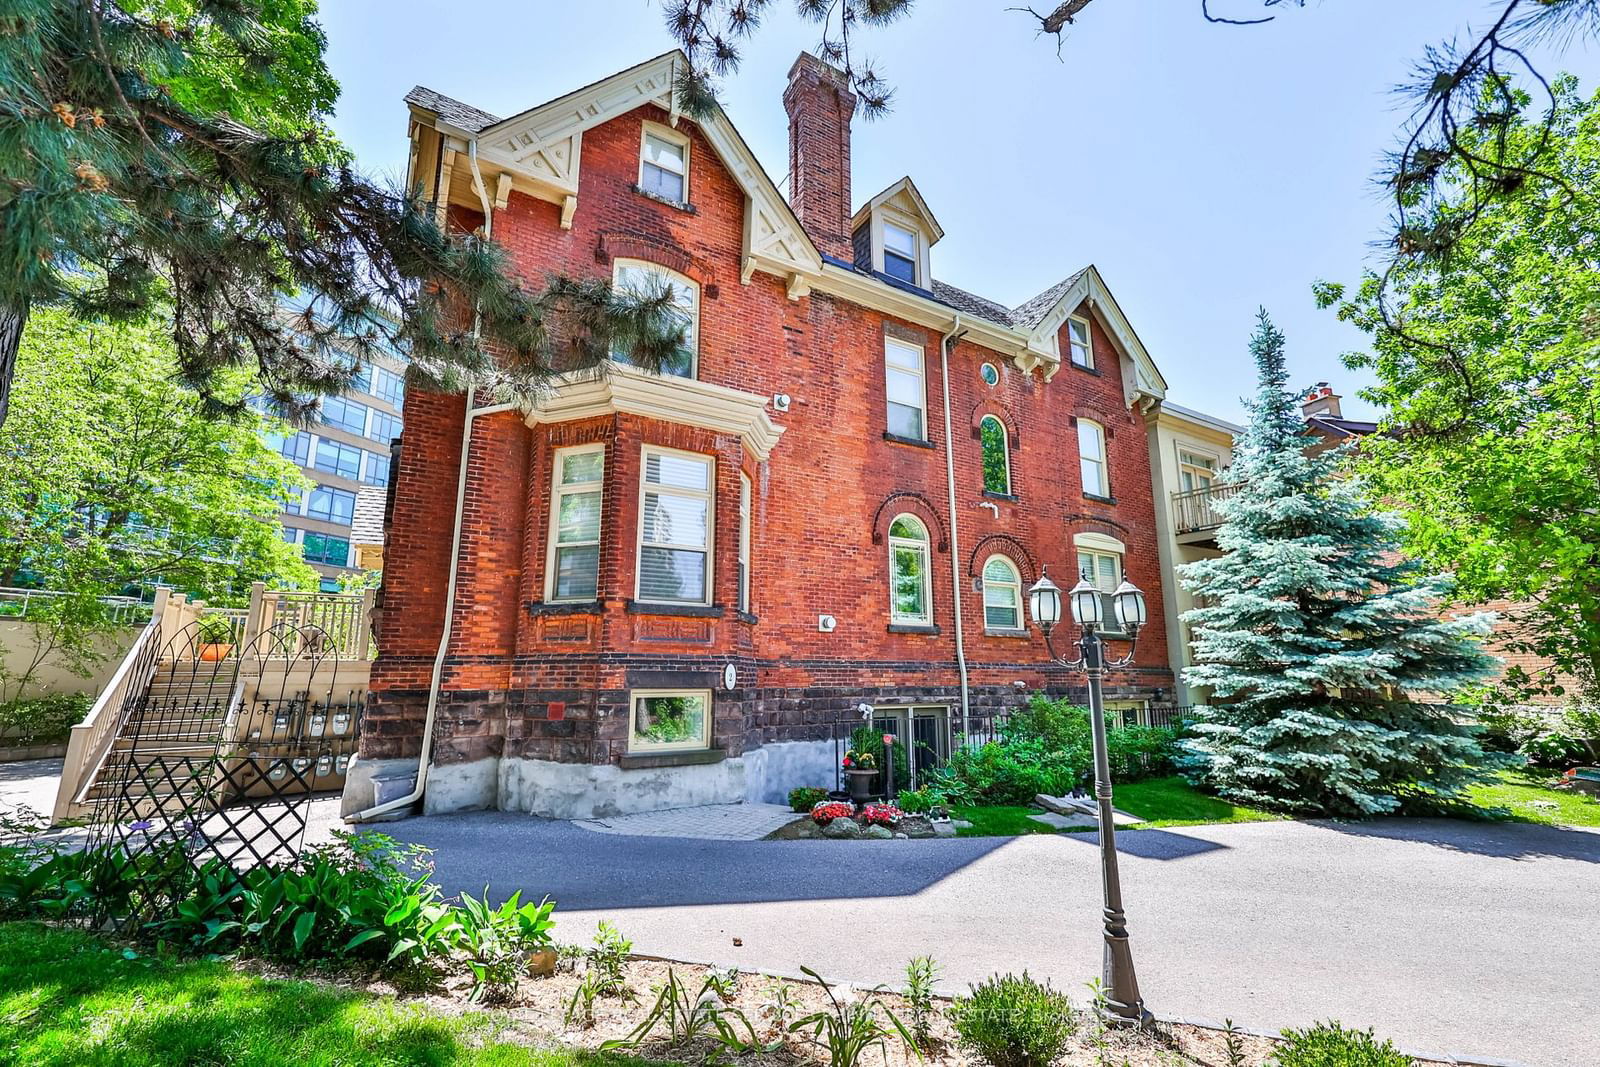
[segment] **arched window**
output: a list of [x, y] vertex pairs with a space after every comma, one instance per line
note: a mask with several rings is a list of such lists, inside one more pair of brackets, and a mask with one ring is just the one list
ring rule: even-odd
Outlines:
[[[614, 289], [642, 298], [653, 298], [664, 291], [670, 294], [675, 313], [684, 323], [685, 348], [677, 360], [664, 364], [661, 369], [664, 374], [689, 378], [697, 378], [699, 287], [694, 281], [663, 266], [639, 260], [618, 258], [614, 262]], [[631, 362], [626, 353], [613, 351], [612, 358], [624, 363]]]
[[932, 622], [928, 532], [922, 522], [913, 516], [903, 514], [896, 517], [890, 525], [888, 541], [891, 584], [891, 623], [927, 626]]
[[1001, 420], [993, 415], [987, 415], [981, 420], [979, 429], [982, 452], [983, 486], [985, 492], [1009, 496], [1011, 492], [1007, 435]]
[[1019, 630], [1023, 629], [1021, 582], [1019, 571], [1011, 560], [1002, 555], [989, 556], [983, 568], [982, 577], [985, 629], [990, 630]]

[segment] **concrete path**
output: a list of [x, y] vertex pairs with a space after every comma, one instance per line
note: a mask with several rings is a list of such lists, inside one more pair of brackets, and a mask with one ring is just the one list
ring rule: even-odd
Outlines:
[[683, 808], [608, 817], [604, 819], [578, 821], [573, 825], [593, 832], [641, 837], [664, 837], [751, 841], [760, 839], [799, 817], [789, 806], [773, 804], [730, 804]]
[[58, 785], [64, 761], [60, 758], [11, 762], [0, 762], [0, 806], [10, 809], [25, 806], [49, 819], [56, 799]]
[[[1525, 826], [1397, 819], [1373, 824], [1275, 822], [1120, 833], [1126, 901], [1143, 992], [1156, 1013], [1272, 1030], [1328, 1018], [1376, 1029], [1412, 1050], [1557, 1067], [1600, 1062], [1600, 833]], [[434, 847], [439, 880], [448, 891], [549, 894], [560, 902], [561, 938], [584, 940], [600, 917], [614, 920], [642, 953], [791, 973], [807, 964], [823, 973], [868, 983], [900, 981], [907, 959], [929, 951], [944, 965], [944, 984], [958, 989], [995, 971], [1028, 970], [1076, 993], [1100, 967], [1099, 869], [1095, 834], [904, 841], [711, 841], [605, 835], [510, 813], [417, 818], [380, 827], [385, 833]]]

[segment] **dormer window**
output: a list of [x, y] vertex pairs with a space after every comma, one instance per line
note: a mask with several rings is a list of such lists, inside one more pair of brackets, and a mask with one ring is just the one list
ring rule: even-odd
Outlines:
[[918, 283], [917, 273], [918, 257], [916, 233], [886, 220], [882, 224], [883, 236], [883, 270], [887, 275], [913, 285]]
[[645, 193], [680, 204], [688, 202], [688, 165], [689, 147], [687, 139], [674, 131], [646, 122], [643, 134], [639, 187]]
[[931, 286], [930, 249], [943, 237], [943, 231], [909, 178], [903, 178], [867, 202], [852, 216], [851, 227], [854, 262], [857, 267], [902, 284], [927, 289]]

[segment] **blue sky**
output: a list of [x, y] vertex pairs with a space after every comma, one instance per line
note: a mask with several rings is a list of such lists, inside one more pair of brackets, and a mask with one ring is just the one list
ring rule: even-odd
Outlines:
[[[1392, 90], [1427, 44], [1465, 31], [1498, 5], [1472, 0], [1314, 0], [1262, 27], [1212, 27], [1199, 18], [1199, 0], [1095, 0], [1066, 36], [1058, 61], [1053, 39], [1036, 37], [1028, 16], [1005, 10], [1021, 0], [921, 0], [910, 17], [862, 42], [898, 92], [889, 116], [853, 127], [853, 192], [857, 204], [905, 174], [911, 174], [947, 233], [931, 253], [936, 277], [1013, 306], [1091, 261], [1097, 265], [1168, 381], [1171, 401], [1236, 419], [1254, 378], [1246, 347], [1257, 305], [1265, 305], [1287, 335], [1294, 384], [1328, 380], [1346, 397], [1346, 414], [1371, 414], [1353, 395], [1361, 382], [1338, 363], [1339, 353], [1362, 344], [1362, 335], [1313, 305], [1309, 286], [1318, 278], [1353, 282], [1372, 258], [1388, 209], [1371, 176], [1405, 114]], [[368, 173], [399, 179], [405, 156], [405, 92], [419, 83], [506, 116], [672, 48], [656, 0], [512, 3], [507, 0], [323, 0], [331, 68], [344, 87], [334, 125]], [[725, 108], [776, 181], [787, 171], [784, 77], [798, 50], [814, 48], [817, 32], [778, 0], [762, 29], [747, 45], [743, 67], [722, 87]], [[1600, 51], [1581, 43], [1543, 68], [1571, 70], [1591, 92], [1600, 76]], [[1212, 0], [1217, 12], [1254, 14], [1256, 0]]]

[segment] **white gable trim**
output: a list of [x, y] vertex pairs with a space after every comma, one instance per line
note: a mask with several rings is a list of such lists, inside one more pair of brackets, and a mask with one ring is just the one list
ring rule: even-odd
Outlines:
[[1131, 408], [1138, 402], [1158, 401], [1165, 396], [1166, 383], [1095, 267], [1090, 265], [1076, 283], [1063, 294], [1042, 321], [1031, 330], [1028, 339], [1028, 350], [1053, 365], [1047, 373], [1047, 380], [1058, 371], [1063, 361], [1059, 343], [1060, 330], [1067, 319], [1086, 301], [1094, 315], [1116, 343], [1123, 368], [1124, 393], [1125, 403]]
[[[662, 55], [567, 95], [487, 127], [478, 134], [480, 160], [488, 167], [512, 174], [513, 187], [563, 206], [563, 225], [568, 225], [576, 208], [583, 132], [646, 104], [654, 104], [667, 111], [673, 124], [690, 120], [677, 113], [673, 85], [678, 64], [685, 62], [679, 52]], [[822, 258], [788, 205], [721, 108], [695, 125], [747, 197], [740, 278], [747, 283], [754, 271], [761, 270], [787, 280], [791, 294], [804, 293], [794, 275], [814, 275], [821, 270]]]

